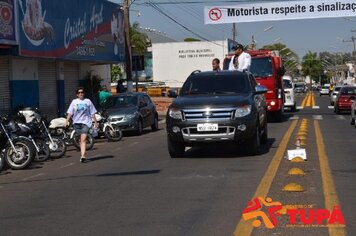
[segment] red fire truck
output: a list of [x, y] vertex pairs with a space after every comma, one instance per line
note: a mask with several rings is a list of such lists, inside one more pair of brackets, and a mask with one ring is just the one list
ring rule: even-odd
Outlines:
[[[278, 51], [274, 51], [265, 49], [258, 50], [251, 50], [247, 51], [251, 56], [251, 63], [250, 72], [254, 75], [256, 79], [259, 84], [265, 86], [268, 90], [265, 96], [267, 104], [268, 113], [277, 121], [282, 121], [284, 113], [284, 95], [282, 77], [285, 71], [282, 61], [281, 57], [279, 56]], [[228, 69], [229, 63], [233, 55], [230, 55], [225, 58], [224, 63], [224, 69]]]

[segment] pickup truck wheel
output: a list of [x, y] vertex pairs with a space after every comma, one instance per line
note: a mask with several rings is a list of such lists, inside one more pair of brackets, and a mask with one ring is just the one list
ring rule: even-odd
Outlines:
[[254, 156], [255, 155], [259, 155], [261, 150], [260, 130], [259, 126], [258, 125], [255, 131], [255, 133], [247, 142], [247, 146], [246, 144], [247, 149], [247, 153], [250, 155]]
[[266, 144], [268, 140], [268, 132], [267, 121], [264, 126], [263, 133], [261, 136], [261, 142], [262, 144]]
[[176, 142], [172, 141], [169, 137], [167, 137], [168, 149], [169, 153], [172, 159], [173, 158], [179, 158], [184, 156], [185, 148], [185, 147], [184, 143], [180, 142]]

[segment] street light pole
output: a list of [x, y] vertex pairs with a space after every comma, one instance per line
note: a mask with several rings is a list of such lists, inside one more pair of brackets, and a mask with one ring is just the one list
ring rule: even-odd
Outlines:
[[124, 21], [125, 41], [126, 61], [126, 68], [125, 66], [126, 71], [127, 83], [127, 90], [128, 92], [132, 92], [133, 90], [132, 71], [132, 54], [131, 50], [130, 31], [129, 12], [130, 0], [124, 0], [123, 4], [124, 12]]

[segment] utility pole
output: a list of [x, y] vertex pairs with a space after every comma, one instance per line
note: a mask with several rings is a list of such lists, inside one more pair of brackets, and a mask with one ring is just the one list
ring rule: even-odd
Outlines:
[[236, 42], [236, 23], [233, 23], [232, 34], [232, 38], [233, 42]]
[[[352, 40], [343, 40], [343, 42], [352, 42], [353, 44], [353, 53], [354, 65], [356, 68], [356, 47], [355, 40], [356, 42], [356, 37], [352, 36], [351, 39]], [[356, 30], [351, 30], [351, 32], [356, 32]]]
[[125, 41], [126, 61], [126, 67], [127, 87], [127, 91], [132, 93], [133, 89], [132, 70], [132, 55], [131, 51], [130, 32], [130, 27], [129, 14], [130, 0], [124, 0], [123, 4], [124, 14], [124, 23]]

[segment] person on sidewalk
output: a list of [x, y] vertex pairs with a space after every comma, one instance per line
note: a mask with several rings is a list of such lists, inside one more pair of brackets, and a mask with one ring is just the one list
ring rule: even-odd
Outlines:
[[85, 161], [86, 143], [87, 136], [92, 125], [92, 120], [94, 120], [94, 128], [98, 129], [98, 124], [95, 115], [97, 111], [90, 99], [85, 98], [84, 87], [79, 87], [76, 91], [77, 98], [72, 100], [67, 112], [67, 117], [66, 121], [65, 126], [68, 126], [70, 118], [72, 118], [75, 131], [78, 134], [80, 134], [80, 150], [81, 154], [80, 161], [83, 162]]
[[102, 106], [104, 104], [108, 97], [112, 96], [112, 94], [108, 91], [106, 86], [104, 85], [103, 85], [100, 90], [99, 95], [99, 105]]
[[212, 61], [212, 67], [213, 71], [220, 71], [221, 70], [220, 65], [220, 60], [218, 58], [214, 58]]
[[231, 49], [235, 50], [235, 54], [231, 59], [229, 66], [229, 70], [237, 70], [243, 72], [249, 71], [251, 64], [251, 57], [249, 53], [244, 52], [244, 47], [242, 46], [244, 45], [238, 44]]

